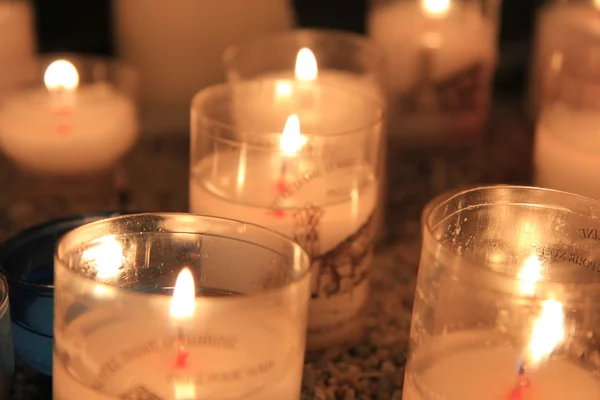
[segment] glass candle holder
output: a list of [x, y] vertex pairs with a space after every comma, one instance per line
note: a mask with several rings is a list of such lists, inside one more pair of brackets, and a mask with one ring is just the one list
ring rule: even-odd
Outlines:
[[552, 87], [548, 89], [536, 125], [534, 157], [535, 185], [561, 190], [600, 199], [600, 178], [595, 172], [600, 166], [600, 161], [596, 156], [600, 149], [600, 131], [598, 127], [600, 121], [600, 50], [592, 46], [583, 51], [581, 47], [565, 53], [560, 68], [553, 72]]
[[290, 29], [296, 24], [291, 0], [255, 0], [251, 2], [244, 0], [202, 1], [173, 0], [167, 3], [161, 0], [146, 0], [143, 8], [127, 0], [117, 0], [113, 2], [115, 43], [118, 56], [139, 70], [142, 81], [141, 107], [143, 131], [152, 134], [186, 134], [189, 130], [189, 103], [195, 92], [202, 88], [223, 80], [223, 69], [221, 63], [221, 56], [226, 47], [232, 43], [247, 38]]
[[6, 93], [12, 90], [20, 83], [23, 78], [23, 70], [30, 69], [35, 57], [36, 42], [35, 38], [34, 17], [34, 11], [30, 0], [0, 0], [0, 102]]
[[10, 388], [10, 381], [11, 377], [14, 372], [14, 355], [11, 328], [11, 320], [9, 306], [9, 301], [8, 286], [5, 277], [0, 274], [0, 398], [6, 398], [3, 396], [8, 396]]
[[370, 37], [388, 53], [389, 67], [387, 86], [391, 92], [389, 129], [390, 137], [396, 136], [407, 144], [417, 144], [468, 142], [481, 136], [487, 126], [491, 93], [491, 82], [497, 59], [497, 36], [499, 12], [499, 0], [372, 0], [367, 26]]
[[584, 54], [600, 42], [600, 4], [593, 0], [550, 0], [540, 7], [536, 17], [536, 27], [534, 53], [529, 80], [528, 111], [533, 120], [537, 120], [543, 107], [554, 90], [556, 72], [560, 70], [566, 53], [579, 53]]
[[[281, 80], [284, 87], [283, 80], [315, 81], [342, 88], [368, 96], [380, 102], [383, 108], [387, 107], [387, 96], [384, 84], [386, 70], [384, 53], [377, 45], [363, 36], [343, 31], [320, 29], [298, 29], [231, 45], [223, 54], [223, 63], [228, 81], [233, 83], [245, 80]], [[376, 222], [378, 235], [382, 237], [385, 233], [384, 221], [386, 176], [386, 143], [384, 130], [379, 159], [381, 171], [380, 200]]]
[[95, 220], [120, 215], [120, 211], [109, 213], [93, 213], [74, 216], [48, 222], [31, 228], [7, 240], [0, 248], [0, 272], [6, 276], [11, 294], [11, 309], [15, 352], [21, 361], [36, 371], [46, 375], [52, 375], [53, 310], [54, 304], [54, 277], [53, 256], [56, 243], [61, 236], [72, 229]]
[[55, 307], [53, 385], [54, 397], [62, 399], [166, 399], [299, 399], [304, 358], [310, 275], [308, 255], [299, 245], [276, 233], [260, 227], [237, 221], [184, 214], [138, 214], [97, 221], [72, 230], [59, 241], [55, 255]]
[[411, 329], [410, 350], [405, 380], [403, 399], [500, 399], [512, 400], [535, 399], [597, 399], [600, 395], [600, 341], [600, 306], [598, 302], [600, 291], [600, 248], [597, 244], [600, 225], [600, 202], [562, 192], [529, 187], [493, 186], [475, 188], [438, 197], [425, 208], [422, 219], [423, 241]]
[[[253, 80], [207, 88], [196, 95], [192, 103], [190, 198], [190, 212], [239, 219], [267, 227], [293, 238], [310, 252], [313, 266], [312, 296], [308, 326], [308, 347], [312, 349], [333, 345], [352, 340], [361, 333], [359, 313], [368, 296], [370, 263], [379, 190], [379, 151], [382, 115], [380, 103], [346, 89], [313, 82]], [[282, 99], [279, 85], [282, 81], [292, 95]]]

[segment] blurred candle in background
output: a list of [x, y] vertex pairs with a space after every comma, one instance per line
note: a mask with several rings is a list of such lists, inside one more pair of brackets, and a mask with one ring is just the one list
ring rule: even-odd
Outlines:
[[6, 91], [11, 90], [20, 80], [20, 74], [24, 73], [27, 69], [34, 57], [36, 47], [34, 38], [35, 36], [33, 19], [34, 15], [32, 7], [29, 1], [23, 0], [0, 0], [0, 99]]
[[540, 108], [547, 99], [544, 99], [552, 90], [556, 75], [561, 68], [565, 52], [580, 52], [589, 51], [590, 46], [600, 43], [600, 0], [575, 0], [561, 1], [555, 0], [549, 2], [540, 9], [537, 16], [533, 63], [530, 75], [529, 89], [528, 110], [531, 118], [535, 119], [539, 116]]
[[114, 0], [116, 50], [124, 60], [138, 68], [142, 81], [142, 130], [149, 133], [187, 133], [189, 124], [189, 104], [194, 93], [205, 86], [224, 80], [221, 61], [222, 53], [228, 45], [250, 37], [290, 29], [294, 24], [294, 18], [289, 0], [233, 0], [211, 1], [173, 0], [166, 2], [162, 0]]
[[479, 136], [487, 125], [491, 88], [491, 80], [497, 57], [497, 24], [499, 5], [497, 0], [481, 0], [468, 2], [452, 0], [374, 0], [368, 21], [368, 30], [371, 37], [387, 51], [389, 58], [388, 84], [392, 94], [389, 125], [390, 137], [400, 136], [402, 140], [411, 142], [452, 141]]

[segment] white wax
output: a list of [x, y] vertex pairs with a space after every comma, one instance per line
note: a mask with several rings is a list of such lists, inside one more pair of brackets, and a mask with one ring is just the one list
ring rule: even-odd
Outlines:
[[73, 95], [73, 102], [62, 106], [55, 96], [44, 89], [33, 90], [15, 95], [7, 99], [0, 109], [0, 143], [4, 152], [19, 165], [23, 168], [39, 174], [76, 176], [102, 172], [112, 167], [134, 144], [138, 131], [135, 107], [131, 100], [108, 84], [98, 83], [80, 86]]
[[553, 73], [560, 69], [563, 57], [584, 57], [594, 47], [600, 43], [600, 8], [590, 2], [557, 2], [548, 4], [542, 8], [538, 14], [535, 41], [534, 58], [530, 76], [529, 99], [529, 106], [532, 117], [537, 118], [541, 107], [552, 89]]
[[[296, 178], [291, 181], [303, 183], [285, 198], [278, 197], [277, 184], [280, 177], [281, 160], [276, 154], [250, 154], [245, 164], [239, 168], [236, 154], [218, 153], [194, 166], [190, 179], [190, 212], [230, 218], [260, 225], [294, 238], [295, 234], [302, 233], [302, 215], [295, 215], [295, 210], [311, 204], [320, 209], [322, 214], [318, 223], [318, 245], [310, 250], [314, 256], [329, 252], [359, 230], [374, 213], [377, 200], [378, 185], [369, 166], [357, 164], [334, 168], [325, 172], [323, 166], [318, 166], [305, 161], [299, 163], [297, 177], [310, 173], [315, 176], [305, 180]], [[351, 259], [335, 260], [342, 264], [336, 267], [342, 277], [340, 290], [335, 294], [327, 295], [323, 293], [334, 277], [325, 270], [313, 272], [312, 290], [314, 299], [310, 305], [309, 328], [309, 347], [325, 345], [337, 332], [327, 331], [328, 327], [337, 326], [353, 318], [364, 304], [368, 287], [367, 281], [355, 282], [369, 265], [361, 265], [356, 272], [347, 264]], [[274, 208], [281, 208], [282, 213], [277, 214]], [[238, 174], [245, 169], [242, 180]]]
[[[158, 315], [123, 314], [119, 306], [97, 309], [82, 315], [65, 327], [65, 331], [57, 331], [55, 337], [56, 347], [53, 364], [53, 384], [54, 398], [58, 400], [98, 400], [121, 399], [127, 394], [142, 389], [164, 400], [207, 400], [234, 399], [261, 400], [300, 399], [304, 349], [303, 334], [295, 329], [290, 319], [283, 319], [274, 303], [262, 304], [262, 308], [234, 311], [227, 306], [218, 309], [217, 304], [197, 300], [199, 313], [190, 321], [182, 325], [185, 347], [189, 354], [184, 368], [177, 368], [176, 361], [178, 351], [177, 324], [170, 320], [157, 322]], [[187, 388], [187, 395], [176, 394], [176, 387]], [[60, 357], [61, 351], [68, 355], [67, 363]]]
[[293, 27], [293, 14], [289, 0], [233, 0], [211, 1], [173, 0], [167, 2], [160, 0], [118, 0], [114, 2], [116, 38], [119, 56], [139, 70], [142, 78], [143, 122], [144, 132], [168, 134], [188, 131], [189, 119], [189, 104], [194, 93], [201, 89], [224, 79], [221, 57], [224, 50], [230, 45], [247, 39], [285, 30]]
[[[517, 377], [519, 353], [509, 346], [488, 347], [466, 346], [464, 348], [450, 352], [440, 353], [437, 357], [433, 356], [427, 364], [411, 366], [406, 375], [403, 396], [403, 400], [432, 400], [436, 399], [453, 400], [479, 400], [483, 399], [500, 400], [508, 400], [510, 392], [515, 386]], [[590, 372], [567, 360], [552, 360], [536, 369], [528, 371], [526, 376], [530, 379], [531, 384], [529, 400], [595, 400], [600, 398], [600, 381]]]
[[[419, 84], [424, 85], [423, 90], [433, 90], [431, 85], [453, 77], [468, 68], [478, 64], [482, 67], [479, 78], [472, 82], [476, 85], [475, 96], [477, 107], [467, 112], [456, 112], [446, 111], [440, 106], [436, 106], [422, 115], [413, 115], [400, 109], [391, 108], [390, 113], [390, 133], [417, 136], [440, 135], [448, 131], [467, 135], [474, 131], [482, 130], [487, 118], [487, 108], [491, 87], [490, 81], [497, 57], [496, 36], [496, 27], [491, 20], [484, 19], [475, 5], [452, 3], [450, 10], [445, 17], [433, 18], [423, 11], [420, 1], [397, 1], [376, 7], [371, 12], [368, 22], [369, 36], [387, 52], [389, 65], [388, 78], [389, 89], [393, 92], [392, 98], [405, 95]], [[430, 59], [429, 72], [423, 64], [423, 56], [425, 48], [429, 48]], [[435, 103], [439, 94], [422, 92], [421, 96], [428, 96]], [[429, 73], [424, 82], [423, 73]], [[457, 86], [450, 90], [460, 90]]]
[[26, 72], [31, 70], [35, 53], [35, 35], [34, 31], [33, 12], [29, 1], [0, 1], [0, 98], [8, 91], [14, 89]]
[[577, 110], [558, 104], [545, 110], [538, 123], [535, 140], [534, 160], [535, 166], [535, 182], [538, 186], [561, 190], [594, 198], [600, 199], [600, 160], [598, 156], [600, 149], [600, 112], [592, 110]]

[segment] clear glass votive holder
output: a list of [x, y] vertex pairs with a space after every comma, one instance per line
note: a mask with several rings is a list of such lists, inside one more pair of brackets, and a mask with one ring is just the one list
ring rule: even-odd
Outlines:
[[423, 243], [417, 283], [411, 330], [409, 358], [406, 370], [403, 399], [502, 399], [513, 400], [536, 399], [568, 399], [591, 400], [600, 398], [600, 274], [600, 249], [598, 245], [600, 224], [600, 202], [564, 192], [535, 188], [511, 186], [492, 186], [475, 188], [440, 196], [427, 204], [422, 217]]
[[303, 82], [285, 81], [295, 95], [281, 104], [275, 81], [250, 80], [233, 85], [220, 85], [207, 88], [197, 94], [192, 102], [190, 188], [190, 211], [196, 213], [238, 219], [270, 228], [296, 240], [308, 251], [312, 258], [313, 271], [307, 345], [311, 349], [353, 341], [361, 334], [359, 313], [367, 299], [379, 188], [379, 151], [382, 117], [381, 104], [363, 95], [322, 83], [311, 83], [308, 89]]
[[372, 0], [367, 23], [368, 35], [385, 50], [388, 56], [387, 88], [390, 92], [389, 119], [389, 132], [391, 141], [396, 137], [407, 145], [467, 143], [477, 141], [487, 128], [492, 90], [492, 79], [498, 56], [497, 39], [500, 0]]
[[120, 161], [131, 149], [138, 137], [138, 124], [135, 98], [137, 87], [137, 74], [132, 68], [111, 59], [73, 54], [49, 54], [40, 57], [25, 74], [22, 85], [16, 90], [6, 95], [0, 105], [0, 149], [21, 171], [22, 179], [27, 181], [45, 197], [59, 195], [73, 198], [82, 197], [89, 199], [105, 198], [115, 191], [113, 187]]
[[14, 372], [14, 358], [13, 341], [11, 329], [11, 319], [9, 305], [9, 295], [7, 282], [4, 276], [0, 274], [0, 398], [4, 398], [9, 395], [11, 378]]
[[107, 213], [92, 213], [55, 220], [33, 227], [7, 240], [0, 248], [0, 272], [6, 276], [11, 294], [10, 302], [15, 353], [22, 362], [36, 371], [45, 375], [52, 375], [53, 310], [54, 304], [54, 272], [53, 259], [55, 246], [59, 238], [71, 229], [99, 219], [120, 215], [121, 211]]
[[281, 235], [261, 227], [237, 221], [185, 214], [164, 213], [124, 216], [97, 221], [70, 231], [58, 243], [55, 255], [55, 306], [53, 383], [54, 397], [66, 400], [95, 399], [253, 399], [268, 400], [300, 398], [309, 296], [310, 263], [308, 254], [297, 244]]
[[536, 27], [533, 54], [529, 79], [527, 110], [532, 120], [537, 120], [542, 108], [555, 89], [555, 74], [560, 71], [564, 57], [569, 57], [569, 53], [585, 53], [600, 43], [600, 24], [598, 20], [600, 16], [599, 2], [592, 0], [547, 0], [537, 11], [535, 21]]
[[596, 173], [600, 168], [600, 159], [596, 156], [600, 150], [600, 80], [600, 49], [590, 45], [584, 52], [580, 47], [575, 51], [564, 53], [561, 67], [554, 71], [552, 87], [548, 88], [536, 123], [534, 151], [534, 182], [538, 186], [567, 191], [600, 200], [600, 176]]
[[[299, 29], [249, 40], [229, 46], [222, 57], [228, 81], [233, 83], [245, 80], [281, 80], [280, 87], [285, 88], [287, 80], [319, 81], [377, 99], [385, 109], [388, 100], [385, 86], [386, 60], [384, 52], [373, 42], [361, 35], [343, 31], [323, 29]], [[381, 171], [380, 199], [381, 203], [378, 208], [377, 223], [378, 236], [382, 237], [385, 233], [386, 171], [386, 133], [384, 128], [379, 158]], [[286, 94], [284, 88], [280, 96], [284, 98]]]

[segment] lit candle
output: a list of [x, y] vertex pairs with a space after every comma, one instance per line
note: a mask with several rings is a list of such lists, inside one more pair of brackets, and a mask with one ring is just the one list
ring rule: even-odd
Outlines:
[[388, 83], [392, 96], [390, 107], [390, 135], [401, 135], [411, 140], [427, 140], [448, 136], [452, 138], [469, 137], [480, 134], [486, 125], [491, 89], [491, 80], [497, 57], [495, 22], [483, 15], [479, 4], [446, 0], [418, 0], [406, 1], [398, 0], [374, 6], [369, 17], [368, 28], [370, 37], [388, 53], [389, 62]]
[[[299, 399], [305, 345], [303, 325], [306, 316], [308, 281], [295, 282], [293, 288], [279, 287], [247, 296], [234, 294], [216, 289], [195, 287], [192, 267], [183, 267], [178, 271], [174, 286], [168, 285], [172, 272], [160, 262], [164, 242], [177, 246], [201, 243], [205, 247], [228, 249], [235, 255], [243, 254], [252, 245], [223, 237], [214, 240], [209, 236], [170, 232], [165, 227], [154, 236], [143, 233], [94, 239], [84, 247], [66, 251], [63, 257], [85, 270], [88, 276], [84, 277], [57, 259], [55, 267], [55, 340], [53, 366], [53, 384], [54, 398], [60, 400], [112, 400], [134, 398], [176, 400], [219, 399], [277, 400], [282, 399]], [[213, 269], [212, 259], [235, 261], [235, 257], [214, 256], [193, 270], [205, 277], [205, 268]], [[124, 288], [103, 283], [120, 281], [134, 286]], [[253, 254], [260, 258], [270, 249], [253, 249]], [[144, 284], [128, 281], [137, 266], [135, 279], [145, 280]], [[166, 249], [164, 257], [174, 260]]]
[[[354, 98], [338, 99], [330, 88], [340, 89], [369, 98], [384, 105], [385, 101], [379, 85], [372, 77], [365, 77], [348, 72], [329, 69], [320, 70], [314, 53], [308, 48], [302, 48], [297, 53], [294, 71], [263, 74], [254, 80], [264, 83], [264, 89], [259, 96], [255, 95], [250, 100], [243, 93], [235, 97], [238, 102], [236, 114], [239, 130], [268, 131], [274, 124], [283, 125], [290, 114], [297, 113], [301, 117], [303, 125], [310, 131], [333, 132], [341, 119], [364, 119], [352, 104]], [[349, 107], [353, 109], [352, 113], [348, 112]]]
[[78, 72], [73, 64], [65, 60], [58, 60], [49, 65], [44, 76], [45, 89], [24, 91], [7, 98], [0, 110], [0, 141], [3, 151], [16, 163], [24, 169], [42, 175], [69, 176], [78, 176], [103, 172], [115, 165], [134, 143], [138, 133], [135, 109], [132, 100], [104, 81], [80, 85]]
[[[447, 334], [432, 340], [428, 345], [420, 344], [423, 353], [415, 353], [407, 370], [403, 395], [403, 400], [427, 400], [441, 398], [452, 400], [474, 400], [487, 399], [510, 400], [558, 400], [571, 399], [590, 400], [600, 398], [600, 380], [577, 361], [551, 356], [566, 341], [565, 315], [562, 302], [552, 299], [540, 301], [541, 311], [535, 319], [524, 352], [514, 346], [508, 335], [481, 329]], [[542, 262], [535, 255], [527, 259], [519, 274], [519, 287], [524, 296], [535, 299], [537, 286], [541, 279]]]
[[[600, 159], [596, 156], [600, 150], [600, 112], [593, 106], [586, 109], [563, 104], [555, 104], [546, 108], [541, 115], [536, 129], [534, 155], [535, 185], [560, 190], [587, 196], [596, 199], [600, 199], [600, 176], [596, 173], [600, 168]], [[597, 88], [591, 89], [594, 84], [581, 82], [590, 91], [589, 95], [596, 95], [600, 92]]]
[[206, 1], [172, 0], [167, 3], [161, 0], [145, 0], [142, 8], [134, 1], [118, 0], [114, 2], [115, 22], [115, 34], [119, 56], [140, 71], [142, 82], [142, 107], [143, 131], [155, 134], [187, 133], [189, 123], [189, 103], [196, 90], [223, 80], [221, 57], [226, 47], [235, 42], [254, 36], [260, 36], [289, 29], [295, 24], [290, 0], [255, 0], [251, 2], [244, 0]]
[[3, 0], [0, 3], [0, 99], [7, 92], [17, 87], [21, 80], [32, 69], [35, 52], [35, 36], [33, 12], [30, 1], [22, 0], [23, 1]]
[[[358, 333], [353, 320], [364, 304], [368, 290], [368, 275], [373, 232], [372, 220], [377, 202], [378, 187], [375, 166], [359, 156], [363, 149], [351, 146], [361, 146], [362, 141], [377, 140], [377, 132], [373, 132], [373, 139], [356, 136], [354, 143], [345, 143], [342, 151], [330, 160], [320, 158], [318, 148], [328, 136], [301, 134], [303, 119], [296, 114], [289, 115], [278, 141], [279, 149], [256, 149], [250, 144], [239, 142], [240, 148], [233, 152], [225, 148], [199, 160], [192, 167], [190, 179], [190, 212], [237, 219], [263, 226], [298, 240], [312, 254], [314, 266], [309, 320], [308, 346], [312, 348], [337, 344]], [[332, 144], [341, 137], [333, 135]], [[367, 121], [359, 127], [368, 126]], [[271, 135], [264, 133], [265, 139]]]

